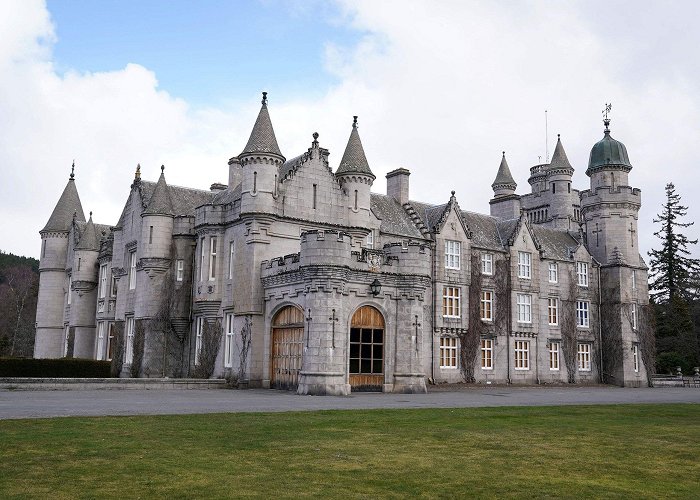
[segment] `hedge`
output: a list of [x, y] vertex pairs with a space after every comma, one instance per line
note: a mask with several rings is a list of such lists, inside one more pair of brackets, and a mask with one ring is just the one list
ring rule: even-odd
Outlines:
[[28, 377], [51, 378], [110, 378], [110, 362], [85, 359], [75, 359], [71, 358], [51, 359], [11, 358], [0, 358], [0, 377]]

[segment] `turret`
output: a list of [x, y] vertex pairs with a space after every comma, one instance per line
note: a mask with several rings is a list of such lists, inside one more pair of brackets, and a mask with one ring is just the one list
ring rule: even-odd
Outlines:
[[74, 214], [77, 220], [84, 222], [85, 218], [75, 183], [74, 162], [69, 180], [45, 227], [40, 231], [41, 239], [41, 246], [39, 271], [40, 275], [36, 321], [36, 336], [34, 354], [34, 358], [57, 358], [63, 356], [63, 349], [65, 333], [64, 322], [64, 310], [69, 283], [66, 273], [66, 261], [68, 253], [68, 238]]
[[517, 185], [511, 174], [505, 155], [505, 150], [503, 154], [496, 178], [492, 184], [492, 188], [494, 192], [494, 197], [490, 202], [490, 212], [492, 216], [504, 219], [510, 219], [518, 217], [520, 212], [520, 198], [515, 193]]
[[[248, 141], [243, 151], [238, 157], [242, 171], [241, 213], [252, 212], [271, 212], [274, 208], [274, 201], [277, 195], [279, 176], [279, 168], [285, 161], [277, 143], [267, 107], [267, 92], [263, 92], [262, 106]], [[230, 168], [237, 168], [235, 164], [230, 164]]]
[[141, 238], [142, 248], [141, 257], [147, 259], [169, 259], [173, 230], [174, 211], [169, 189], [164, 176], [164, 166], [161, 166], [161, 173], [147, 206], [141, 214], [142, 220]]
[[549, 216], [552, 220], [552, 226], [560, 229], [571, 230], [570, 223], [574, 216], [573, 207], [574, 200], [571, 186], [574, 170], [569, 161], [565, 152], [559, 134], [557, 143], [550, 163], [547, 169], [547, 184], [549, 203]]
[[345, 150], [339, 166], [335, 174], [342, 188], [349, 212], [348, 219], [349, 225], [365, 227], [369, 220], [370, 208], [370, 191], [375, 177], [370, 168], [359, 136], [357, 124], [357, 116], [354, 116], [351, 133]]
[[80, 238], [74, 249], [72, 271], [72, 286], [73, 292], [70, 313], [70, 326], [74, 328], [74, 340], [73, 357], [80, 358], [93, 358], [95, 349], [95, 316], [97, 296], [98, 270], [97, 260], [99, 252], [97, 232], [90, 212], [90, 218], [81, 232], [78, 224], [74, 227], [74, 231], [80, 232]]

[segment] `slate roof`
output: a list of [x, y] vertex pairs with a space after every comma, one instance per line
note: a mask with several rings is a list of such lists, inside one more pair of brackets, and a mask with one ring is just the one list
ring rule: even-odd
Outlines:
[[77, 220], [85, 223], [85, 217], [74, 180], [71, 176], [48, 221], [42, 231], [69, 231], [73, 220], [73, 214], [77, 212]]
[[503, 250], [504, 247], [499, 234], [497, 225], [498, 219], [489, 215], [480, 214], [467, 211], [462, 211], [462, 215], [466, 223], [472, 234], [472, 245], [480, 248], [496, 250]]
[[370, 168], [365, 154], [357, 128], [356, 116], [355, 118], [350, 136], [339, 166], [336, 172], [336, 175], [351, 173], [359, 173], [375, 177]]
[[491, 187], [495, 187], [501, 185], [513, 186], [513, 190], [518, 186], [513, 178], [506, 160], [504, 151], [497, 175]]
[[169, 189], [162, 171], [161, 174], [146, 208], [143, 213], [145, 214], [160, 215], [174, 215], [173, 210], [173, 206]]
[[264, 92], [264, 96], [261, 109], [255, 123], [249, 139], [241, 155], [248, 153], [270, 153], [281, 156], [284, 158], [279, 148], [272, 125], [267, 106], [266, 97]]
[[537, 225], [532, 225], [532, 231], [537, 241], [541, 246], [541, 250], [546, 258], [561, 260], [569, 260], [571, 252], [575, 251], [580, 243], [569, 233], [565, 231], [541, 227]]
[[371, 193], [370, 201], [371, 211], [380, 221], [380, 232], [385, 233], [412, 238], [424, 239], [423, 235], [417, 228], [402, 206], [393, 198], [382, 194]]
[[279, 173], [279, 178], [284, 179], [289, 173], [297, 168], [302, 162], [305, 154], [301, 154], [291, 159], [286, 161], [280, 168]]
[[497, 221], [497, 229], [501, 244], [505, 247], [510, 239], [512, 238], [514, 233], [518, 226], [519, 221], [518, 217], [514, 219], [500, 220]]
[[[178, 216], [183, 215], [194, 216], [194, 209], [199, 206], [210, 203], [213, 198], [213, 194], [209, 191], [170, 185], [167, 186], [172, 205], [172, 209], [173, 215]], [[156, 187], [157, 183], [146, 181], [141, 181], [140, 183], [143, 202], [148, 207]]]
[[560, 137], [558, 137], [557, 143], [550, 162], [549, 168], [564, 168], [574, 170], [570, 163], [562, 145]]
[[92, 222], [92, 216], [88, 222], [80, 221], [76, 223], [78, 233], [80, 236], [79, 242], [75, 247], [76, 250], [84, 249], [91, 250], [99, 250], [99, 243], [103, 235], [108, 236], [111, 231], [111, 226], [104, 224], [96, 224]]

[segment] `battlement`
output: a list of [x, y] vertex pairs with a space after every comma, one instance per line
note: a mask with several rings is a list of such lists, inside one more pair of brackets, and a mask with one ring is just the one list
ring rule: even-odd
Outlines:
[[587, 190], [581, 191], [580, 196], [582, 205], [589, 205], [597, 203], [616, 203], [625, 202], [632, 203], [637, 205], [641, 205], [641, 189], [629, 186], [600, 186], [592, 190]]
[[261, 263], [261, 277], [265, 277], [297, 270], [300, 268], [300, 253], [295, 253], [267, 260], [263, 260]]

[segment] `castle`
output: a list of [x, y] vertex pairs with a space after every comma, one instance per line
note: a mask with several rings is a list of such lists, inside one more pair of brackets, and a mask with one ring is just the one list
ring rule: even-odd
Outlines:
[[[628, 175], [632, 168], [625, 146], [611, 137], [606, 115], [604, 137], [592, 147], [587, 172], [591, 188], [581, 191], [572, 188], [573, 169], [559, 139], [550, 162], [530, 168], [531, 193], [518, 195], [504, 152], [494, 183], [489, 216], [461, 210], [454, 193], [443, 205], [412, 201], [409, 190], [409, 171], [401, 167], [387, 174], [387, 194], [370, 192], [375, 178], [364, 152], [355, 118], [343, 157], [334, 171], [316, 133], [304, 154], [287, 160], [278, 147], [264, 92], [261, 109], [243, 152], [228, 161], [228, 185], [213, 184], [209, 191], [167, 185], [163, 166], [157, 182], [143, 181], [138, 167], [122, 213], [116, 224], [104, 225], [85, 218], [73, 172], [41, 235], [40, 281], [34, 357], [41, 358], [76, 357], [118, 361], [122, 376], [187, 377], [208, 361], [216, 378], [240, 373], [251, 386], [285, 388], [303, 394], [347, 394], [353, 390], [425, 392], [427, 383], [470, 381], [492, 383], [610, 382], [625, 386], [645, 385], [647, 377], [640, 352], [637, 325], [638, 308], [648, 303], [647, 270], [637, 247], [637, 217], [641, 202], [640, 190], [629, 186]], [[603, 322], [601, 310], [609, 303], [618, 304]], [[614, 364], [606, 345], [621, 345]]]

